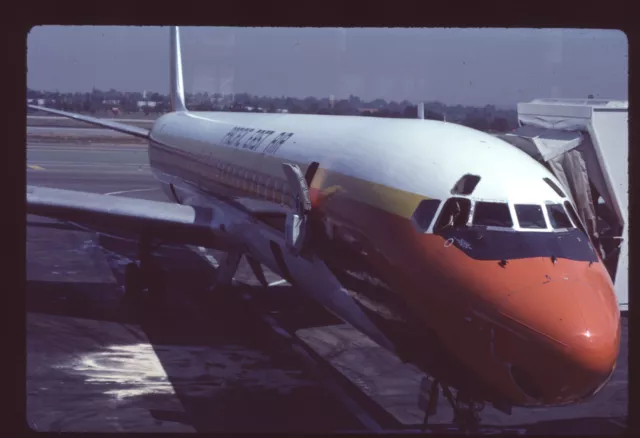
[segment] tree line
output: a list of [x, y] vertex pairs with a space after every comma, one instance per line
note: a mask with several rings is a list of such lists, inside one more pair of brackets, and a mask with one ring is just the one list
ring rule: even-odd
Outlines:
[[[416, 118], [418, 110], [416, 105], [406, 100], [399, 102], [380, 99], [365, 101], [356, 96], [351, 95], [346, 99], [339, 99], [308, 97], [304, 98], [256, 96], [247, 93], [225, 94], [205, 92], [185, 95], [188, 109], [201, 111], [272, 112], [283, 112], [303, 114], [353, 115], [394, 118]], [[93, 114], [111, 112], [121, 114], [143, 113], [147, 115], [166, 113], [170, 107], [170, 97], [159, 93], [123, 92], [112, 89], [105, 91], [94, 88], [91, 92], [65, 93], [27, 89], [27, 100], [39, 100], [45, 106], [66, 111]], [[456, 105], [447, 105], [437, 102], [425, 102], [424, 119], [441, 120], [460, 124], [484, 131], [495, 132], [507, 132], [517, 127], [517, 113], [515, 109], [503, 109], [490, 105], [479, 107]]]

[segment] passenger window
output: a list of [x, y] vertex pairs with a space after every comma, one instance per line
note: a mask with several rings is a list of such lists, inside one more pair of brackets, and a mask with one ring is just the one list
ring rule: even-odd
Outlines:
[[452, 194], [463, 195], [470, 195], [474, 190], [480, 180], [480, 177], [476, 175], [466, 174], [456, 183], [451, 191]]
[[434, 217], [441, 202], [440, 200], [432, 199], [422, 200], [417, 207], [413, 215], [413, 219], [416, 224], [421, 230], [426, 232], [431, 224]]
[[505, 203], [489, 202], [476, 202], [473, 221], [473, 225], [506, 227], [512, 228], [513, 224], [508, 205]]
[[255, 193], [259, 196], [261, 196], [262, 192], [262, 179], [260, 175], [256, 175], [254, 179], [254, 189]]
[[261, 198], [263, 198], [267, 196], [267, 188], [265, 187], [266, 179], [264, 176], [260, 175], [258, 178], [258, 186], [257, 190], [258, 194]]
[[280, 196], [280, 190], [281, 188], [280, 181], [274, 178], [273, 183], [273, 193], [272, 198], [274, 202], [279, 202]]
[[546, 177], [542, 179], [553, 189], [555, 193], [559, 195], [560, 197], [565, 198], [566, 196], [562, 189], [550, 179]]
[[529, 205], [522, 204], [518, 205], [515, 205], [515, 209], [520, 228], [533, 229], [546, 229], [547, 227], [542, 208], [540, 205]]
[[285, 193], [285, 185], [282, 181], [278, 181], [278, 189], [277, 193], [276, 202], [278, 202], [281, 204], [287, 203], [287, 199]]
[[438, 232], [450, 228], [457, 228], [465, 226], [468, 221], [470, 211], [471, 203], [468, 199], [462, 198], [452, 198], [447, 200], [443, 208], [436, 225], [433, 231]]
[[560, 229], [573, 228], [572, 224], [563, 207], [561, 204], [548, 204], [546, 207], [552, 228], [556, 229]]

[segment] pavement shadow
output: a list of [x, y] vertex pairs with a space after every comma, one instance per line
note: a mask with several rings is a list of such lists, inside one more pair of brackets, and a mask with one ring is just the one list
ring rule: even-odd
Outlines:
[[116, 322], [133, 322], [123, 314], [118, 312], [121, 303], [120, 298], [122, 293], [117, 285], [100, 283], [45, 281], [26, 281], [26, 306], [27, 312], [96, 320]]
[[28, 219], [27, 222], [26, 227], [31, 228], [39, 228], [52, 229], [66, 231], [76, 231], [80, 230], [80, 228], [71, 224], [62, 222], [43, 222], [39, 217], [37, 218], [41, 220], [34, 220]]
[[[134, 303], [124, 304], [122, 287], [125, 263], [134, 258], [137, 250], [133, 243], [102, 236], [97, 236], [117, 283], [97, 283], [58, 281], [27, 281], [27, 312], [39, 314], [39, 319], [48, 315], [76, 318], [72, 330], [86, 333], [84, 343], [94, 341], [81, 370], [70, 369], [68, 376], [56, 371], [57, 379], [69, 379], [68, 384], [84, 379], [86, 391], [98, 382], [112, 394], [116, 394], [135, 406], [147, 409], [159, 421], [181, 422], [190, 425], [200, 432], [299, 432], [312, 431], [329, 432], [347, 427], [359, 429], [361, 424], [344, 410], [304, 367], [289, 346], [272, 333], [268, 325], [252, 312], [249, 304], [234, 290], [211, 295], [212, 267], [191, 250], [159, 250], [154, 261], [167, 273], [162, 290], [153, 290], [141, 306]], [[98, 326], [88, 321], [86, 330], [82, 320], [109, 321], [139, 327], [149, 341], [150, 348], [138, 337], [123, 345], [115, 345], [110, 334], [97, 331], [116, 330], [118, 326]], [[81, 406], [84, 401], [79, 397], [75, 402], [68, 400], [68, 406]], [[175, 409], [169, 398], [180, 401], [181, 408]], [[163, 372], [156, 371], [158, 362]]]
[[[282, 341], [255, 312], [253, 306], [241, 298], [241, 291], [260, 296], [263, 287], [245, 285], [213, 293], [210, 289], [215, 274], [213, 269], [201, 256], [186, 248], [182, 251], [161, 249], [155, 253], [154, 262], [165, 274], [159, 290], [151, 290], [143, 309], [137, 313], [138, 320], [183, 407], [186, 412], [155, 410], [152, 414], [160, 418], [173, 418], [190, 425], [200, 432], [266, 432], [271, 431], [290, 432], [319, 431], [330, 432], [351, 423], [356, 429], [360, 424], [334, 402], [330, 394], [320, 388], [315, 378], [305, 371], [295, 353], [286, 342]], [[99, 244], [112, 258], [134, 259], [137, 249], [134, 244], [99, 235]], [[111, 261], [112, 271], [119, 284], [123, 284], [123, 263]], [[283, 292], [291, 288], [284, 285], [277, 290]]]

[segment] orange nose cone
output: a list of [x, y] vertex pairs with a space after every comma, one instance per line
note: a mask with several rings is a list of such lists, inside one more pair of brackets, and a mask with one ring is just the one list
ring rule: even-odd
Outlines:
[[512, 370], [514, 380], [527, 394], [544, 403], [559, 404], [570, 402], [592, 395], [605, 383], [613, 371], [619, 351], [620, 337], [620, 317], [615, 295], [609, 288], [603, 290], [582, 282], [561, 279], [553, 281], [513, 294], [508, 300], [508, 306], [514, 317], [527, 327], [529, 350], [531, 354], [525, 362], [516, 364]]

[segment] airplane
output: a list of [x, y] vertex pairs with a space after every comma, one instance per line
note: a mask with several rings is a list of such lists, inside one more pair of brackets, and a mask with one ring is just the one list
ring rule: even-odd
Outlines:
[[551, 172], [525, 153], [497, 137], [466, 127], [441, 121], [343, 116], [189, 111], [185, 105], [179, 27], [170, 28], [170, 83], [171, 111], [159, 117], [149, 129], [33, 105], [28, 107], [147, 139], [151, 170], [171, 202], [160, 202], [27, 185], [27, 213], [135, 235], [140, 247], [139, 260], [126, 266], [125, 296], [141, 296], [157, 277], [152, 255], [155, 245], [174, 243], [201, 246], [224, 251], [211, 294], [229, 290], [242, 256], [265, 288], [264, 266], [393, 353], [431, 376], [425, 426], [441, 391], [452, 406], [455, 426], [468, 430], [478, 426], [480, 409], [488, 402], [509, 415], [513, 407], [557, 406], [577, 403], [594, 395], [608, 382], [615, 368], [621, 336], [620, 313], [611, 280], [576, 213], [574, 202]]

